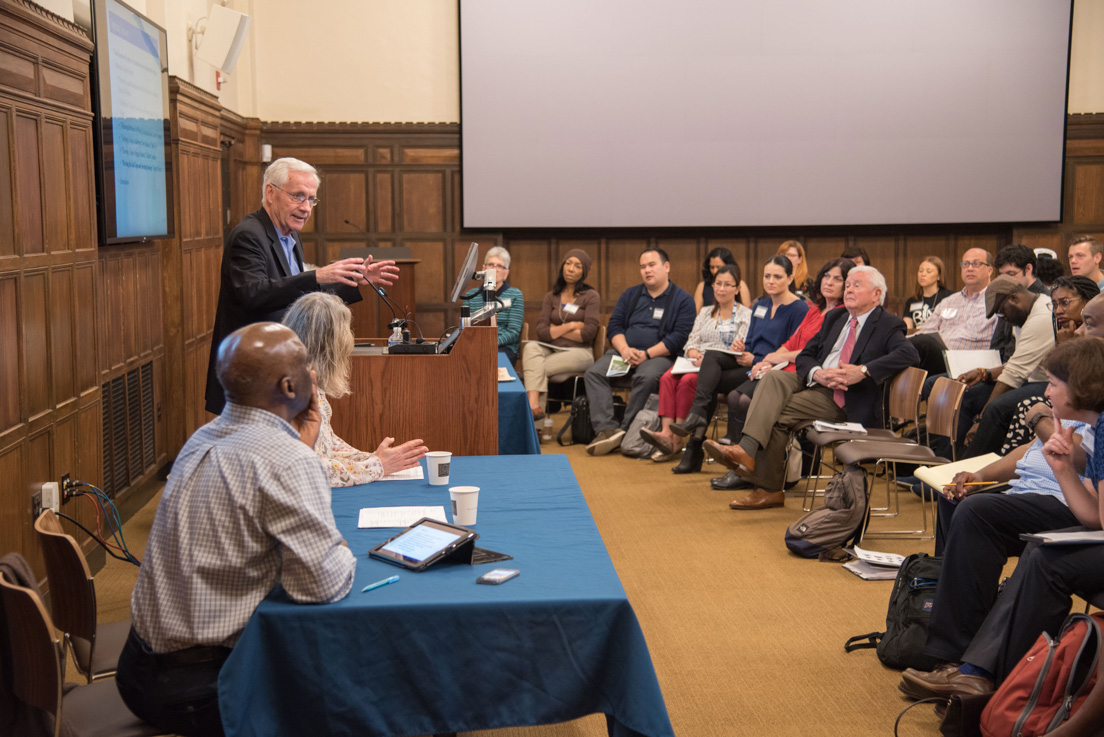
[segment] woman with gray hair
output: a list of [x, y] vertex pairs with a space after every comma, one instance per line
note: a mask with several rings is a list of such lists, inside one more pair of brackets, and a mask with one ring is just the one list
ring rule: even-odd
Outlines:
[[427, 450], [420, 438], [393, 447], [394, 439], [386, 436], [373, 454], [354, 448], [334, 434], [331, 424], [332, 409], [326, 396], [341, 398], [349, 393], [350, 360], [354, 344], [350, 312], [340, 298], [327, 293], [315, 292], [304, 295], [295, 301], [286, 313], [283, 322], [296, 333], [306, 347], [309, 365], [315, 374], [322, 427], [314, 449], [324, 463], [332, 488], [370, 483], [390, 474], [416, 466]]
[[[510, 285], [508, 281], [511, 259], [509, 252], [503, 247], [496, 246], [488, 250], [484, 258], [484, 269], [494, 269], [496, 273], [496, 299], [505, 306], [497, 314], [498, 344], [499, 352], [504, 353], [512, 364], [516, 364], [520, 349], [520, 340], [524, 316], [524, 299], [521, 291]], [[484, 306], [482, 294], [478, 289], [470, 292], [463, 297], [473, 313]]]

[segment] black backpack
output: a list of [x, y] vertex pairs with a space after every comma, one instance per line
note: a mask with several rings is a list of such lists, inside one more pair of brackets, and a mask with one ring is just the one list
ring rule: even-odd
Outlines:
[[[557, 435], [557, 442], [562, 446], [574, 444], [588, 444], [592, 442], [596, 435], [591, 423], [587, 396], [585, 394], [576, 397], [572, 402], [569, 418], [561, 428]], [[620, 423], [623, 419], [626, 407], [624, 401], [618, 396], [613, 397], [615, 418]], [[563, 435], [570, 430], [570, 435], [566, 441]]]
[[795, 554], [808, 558], [814, 558], [825, 552], [844, 546], [851, 540], [859, 541], [866, 518], [867, 505], [866, 474], [861, 467], [849, 465], [830, 479], [824, 493], [824, 506], [802, 516], [788, 527], [785, 534], [785, 544]]
[[889, 667], [902, 670], [909, 667], [924, 671], [934, 670], [939, 661], [924, 653], [930, 617], [934, 604], [936, 589], [943, 559], [920, 552], [907, 557], [902, 564], [894, 583], [887, 613], [885, 631], [868, 633], [850, 638], [845, 644], [845, 651], [850, 652], [857, 649], [875, 648], [882, 663]]

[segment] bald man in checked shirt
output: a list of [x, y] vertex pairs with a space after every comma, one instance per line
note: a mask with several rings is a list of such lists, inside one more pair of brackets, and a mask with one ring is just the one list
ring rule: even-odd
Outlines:
[[320, 415], [305, 348], [293, 331], [271, 322], [253, 324], [233, 332], [219, 347], [217, 371], [227, 399], [221, 415], [194, 433], [176, 460], [157, 511], [131, 603], [132, 630], [118, 664], [117, 686], [129, 708], [139, 717], [164, 730], [187, 737], [223, 734], [217, 699], [217, 675], [259, 602], [279, 584], [296, 603], [334, 602], [350, 592], [356, 561], [335, 526], [327, 476], [313, 448], [320, 428]]

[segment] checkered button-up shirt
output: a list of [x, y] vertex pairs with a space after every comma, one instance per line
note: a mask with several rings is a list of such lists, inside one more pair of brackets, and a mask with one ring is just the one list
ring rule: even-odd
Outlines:
[[971, 296], [962, 290], [946, 297], [934, 307], [931, 317], [918, 328], [917, 334], [938, 333], [949, 350], [988, 350], [998, 319], [996, 315], [991, 318], [986, 318], [986, 290], [983, 289]]
[[156, 652], [168, 652], [198, 645], [234, 645], [259, 602], [279, 583], [293, 600], [304, 602], [327, 602], [343, 598], [351, 588], [356, 562], [336, 528], [330, 504], [330, 487], [319, 459], [287, 422], [267, 411], [228, 403], [222, 415], [193, 433], [176, 460], [157, 511], [131, 603], [132, 625]]

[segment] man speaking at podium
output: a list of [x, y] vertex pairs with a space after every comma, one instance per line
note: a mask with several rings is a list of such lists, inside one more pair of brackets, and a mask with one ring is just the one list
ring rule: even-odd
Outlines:
[[220, 289], [212, 340], [206, 389], [206, 411], [219, 415], [224, 405], [224, 392], [215, 374], [215, 361], [221, 341], [235, 330], [249, 324], [263, 321], [280, 322], [287, 308], [302, 294], [317, 291], [333, 292], [348, 304], [361, 300], [359, 287], [370, 282], [390, 286], [399, 273], [393, 261], [374, 262], [370, 259], [346, 258], [317, 269], [305, 270], [300, 233], [318, 203], [317, 193], [321, 178], [313, 166], [293, 158], [282, 158], [273, 162], [264, 173], [262, 208], [246, 216], [231, 232], [224, 247], [220, 281]]

